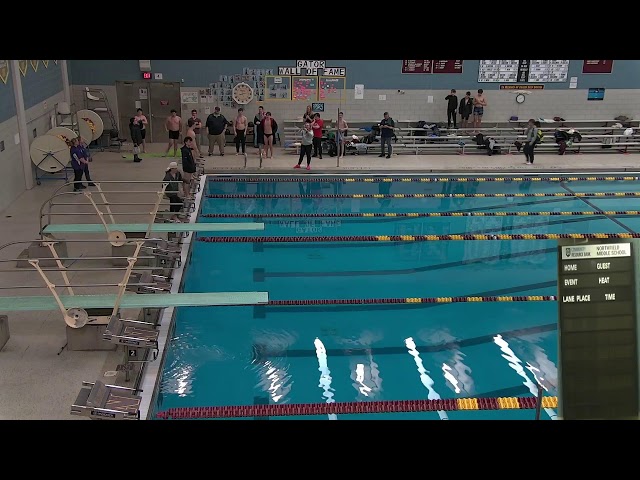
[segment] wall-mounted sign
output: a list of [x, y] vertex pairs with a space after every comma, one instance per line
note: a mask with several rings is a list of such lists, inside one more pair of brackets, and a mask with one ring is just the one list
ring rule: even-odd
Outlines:
[[463, 72], [463, 60], [402, 60], [402, 74], [414, 74], [461, 73]]
[[583, 60], [582, 74], [611, 74], [613, 67], [613, 60]]
[[500, 85], [500, 90], [540, 90], [544, 89], [544, 85], [542, 84], [533, 85], [511, 84], [502, 84], [504, 85]]
[[588, 92], [588, 96], [587, 100], [593, 100], [600, 101], [604, 99], [605, 89], [603, 88], [589, 88]]
[[325, 60], [297, 60], [295, 66], [279, 66], [276, 73], [281, 76], [325, 76], [346, 77], [347, 71], [345, 67], [333, 67], [327, 66]]
[[554, 83], [567, 81], [569, 65], [569, 60], [480, 60], [478, 78], [478, 83], [487, 83], [491, 82], [510, 83], [541, 82]]
[[162, 80], [163, 78], [163, 74], [161, 73], [154, 73], [154, 79], [157, 80]]
[[[167, 106], [169, 105], [169, 101], [167, 100], [161, 100], [160, 103], [161, 106]], [[195, 103], [197, 103], [196, 101]]]
[[139, 91], [139, 99], [142, 100], [147, 100], [148, 98], [148, 89], [146, 88], [140, 88]]
[[324, 105], [326, 104], [322, 103], [315, 102], [313, 103], [312, 104], [312, 112], [324, 112]]

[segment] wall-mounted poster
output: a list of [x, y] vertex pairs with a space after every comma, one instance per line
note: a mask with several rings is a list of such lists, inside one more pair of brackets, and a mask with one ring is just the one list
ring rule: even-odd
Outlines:
[[196, 92], [181, 92], [181, 103], [185, 104], [194, 103], [192, 104], [197, 104], [198, 102], [199, 92], [195, 91]]
[[292, 77], [288, 76], [272, 76], [268, 75], [264, 77], [265, 79], [265, 83], [264, 96], [266, 100], [291, 100], [291, 95]]
[[613, 67], [613, 60], [583, 60], [582, 74], [611, 74]]
[[292, 100], [317, 101], [318, 91], [318, 77], [314, 76], [309, 77], [293, 77]]
[[441, 73], [459, 74], [463, 73], [463, 60], [432, 60], [432, 71], [434, 74]]
[[346, 77], [331, 77], [319, 76], [319, 83], [318, 96], [320, 101], [339, 101], [346, 98]]
[[569, 65], [569, 60], [530, 60], [528, 76], [528, 82], [538, 82], [551, 83], [566, 82], [568, 77]]

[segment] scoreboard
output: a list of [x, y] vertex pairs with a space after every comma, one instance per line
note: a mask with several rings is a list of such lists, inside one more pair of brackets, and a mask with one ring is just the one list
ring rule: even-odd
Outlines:
[[591, 240], [587, 243], [577, 243], [573, 240], [559, 241], [558, 254], [559, 350], [560, 406], [562, 419], [612, 419], [637, 418], [639, 409], [636, 304], [634, 241]]

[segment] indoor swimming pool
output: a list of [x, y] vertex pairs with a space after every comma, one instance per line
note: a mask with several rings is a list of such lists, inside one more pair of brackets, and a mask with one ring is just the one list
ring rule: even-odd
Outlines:
[[[264, 231], [219, 233], [229, 241], [207, 241], [208, 234], [194, 234], [183, 280], [184, 292], [266, 291], [274, 304], [257, 306], [179, 307], [167, 346], [155, 412], [178, 407], [195, 407], [497, 397], [535, 396], [540, 383], [548, 396], [557, 396], [558, 308], [556, 301], [286, 305], [281, 301], [456, 297], [549, 296], [557, 295], [557, 241], [552, 239], [519, 240], [406, 240], [421, 235], [460, 235], [622, 233], [640, 230], [640, 217], [632, 212], [639, 202], [632, 194], [639, 191], [640, 180], [551, 180], [473, 181], [432, 181], [434, 177], [380, 176], [263, 175], [206, 177], [197, 222], [264, 222]], [[269, 419], [406, 419], [461, 420], [534, 419], [534, 410], [504, 409], [399, 413], [280, 416]], [[540, 419], [556, 419], [558, 409], [544, 408]], [[403, 236], [403, 241], [371, 241], [371, 237]]]

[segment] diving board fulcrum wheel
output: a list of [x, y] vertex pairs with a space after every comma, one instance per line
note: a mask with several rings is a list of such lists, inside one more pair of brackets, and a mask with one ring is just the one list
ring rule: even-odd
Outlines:
[[72, 130], [68, 128], [59, 126], [51, 129], [45, 135], [51, 135], [56, 136], [66, 141], [72, 139], [77, 138], [77, 134]]
[[65, 141], [57, 136], [51, 135], [45, 135], [34, 138], [30, 146], [30, 156], [32, 161], [39, 169], [49, 173], [56, 173], [63, 170], [70, 161], [70, 151], [68, 146]]
[[108, 239], [111, 244], [111, 245], [116, 247], [124, 245], [126, 241], [126, 236], [124, 232], [115, 230], [108, 233]]
[[68, 309], [65, 315], [65, 321], [68, 326], [75, 329], [84, 327], [88, 323], [89, 317], [87, 311], [83, 309], [79, 308], [72, 308]]
[[78, 125], [81, 137], [88, 143], [89, 143], [100, 138], [104, 131], [104, 123], [101, 117], [95, 111], [85, 109], [77, 111]]

